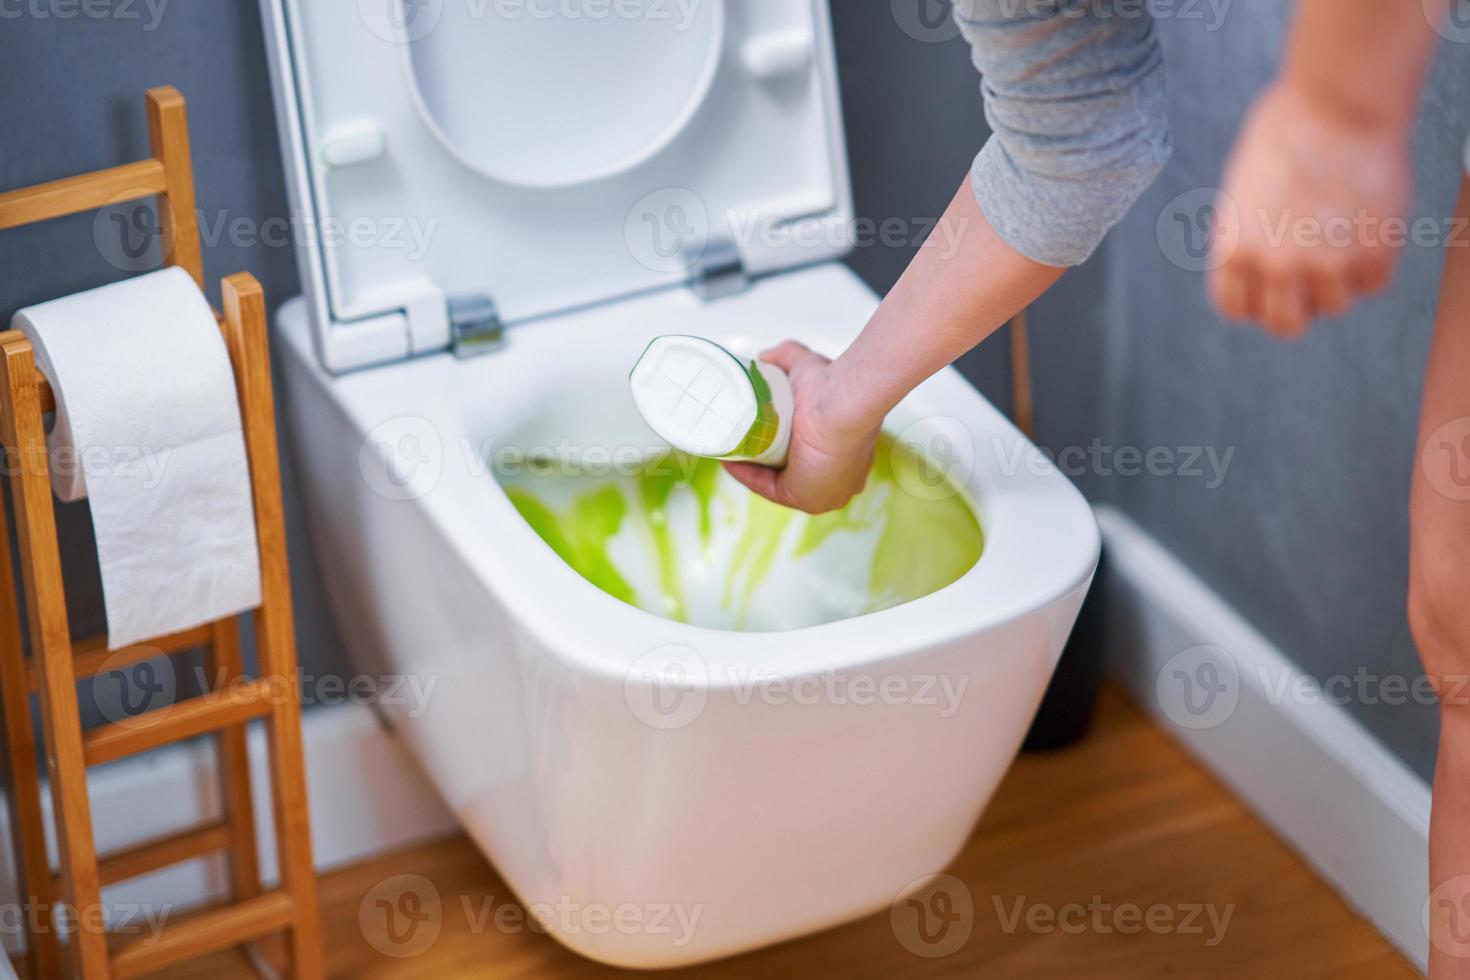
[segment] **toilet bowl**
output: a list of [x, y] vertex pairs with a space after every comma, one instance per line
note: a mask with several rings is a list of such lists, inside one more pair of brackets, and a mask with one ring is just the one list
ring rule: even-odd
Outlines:
[[[627, 371], [654, 336], [675, 332], [703, 335], [745, 356], [792, 336], [835, 356], [873, 313], [877, 298], [840, 263], [843, 240], [821, 235], [755, 242], [731, 234], [740, 200], [829, 232], [851, 221], [824, 3], [714, 3], [676, 39], [694, 53], [667, 70], [688, 79], [694, 103], [647, 108], [647, 154], [592, 139], [587, 172], [538, 166], [538, 154], [455, 142], [455, 112], [424, 113], [427, 90], [446, 82], [416, 76], [416, 44], [459, 44], [482, 28], [445, 0], [436, 27], [417, 26], [394, 1], [382, 22], [350, 5], [263, 0], [294, 206], [319, 227], [331, 216], [437, 215], [442, 235], [414, 258], [378, 242], [300, 243], [305, 293], [276, 314], [286, 419], [325, 589], [357, 670], [417, 678], [422, 702], [385, 699], [379, 707], [460, 821], [541, 926], [572, 949], [604, 963], [649, 969], [695, 963], [782, 941], [885, 908], [955, 857], [1016, 754], [1089, 585], [1100, 549], [1097, 528], [1082, 496], [952, 368], [923, 383], [890, 417], [887, 432], [938, 467], [944, 479], [894, 486], [892, 493], [961, 493], [985, 533], [979, 560], [943, 588], [873, 611], [745, 628], [738, 622], [681, 621], [610, 595], [565, 562], [511, 503], [498, 468], [531, 446], [642, 450], [655, 441], [627, 394]], [[641, 253], [632, 236], [646, 198], [669, 190], [711, 214], [696, 259]], [[729, 146], [706, 158], [712, 104], [737, 113], [715, 116], [781, 138], [790, 159], [728, 162]]]

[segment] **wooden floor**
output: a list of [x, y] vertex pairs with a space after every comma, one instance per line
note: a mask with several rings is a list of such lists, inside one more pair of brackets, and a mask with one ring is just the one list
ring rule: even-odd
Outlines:
[[[732, 978], [828, 975], [847, 977], [935, 977], [960, 974], [1002, 978], [1119, 977], [1391, 978], [1416, 976], [1415, 971], [1225, 791], [1113, 690], [1108, 690], [1094, 731], [1079, 748], [1019, 760], [961, 856], [949, 870], [969, 893], [973, 914], [935, 941], [959, 947], [943, 956], [916, 956], [900, 939], [928, 954], [948, 952], [943, 946], [926, 946], [901, 913], [881, 914], [805, 939], [666, 977]], [[339, 978], [595, 977], [619, 973], [576, 956], [546, 936], [524, 929], [471, 928], [486, 900], [513, 902], [508, 889], [467, 840], [454, 838], [387, 856], [325, 876], [321, 893], [329, 972]], [[408, 951], [387, 938], [385, 915], [364, 898], [388, 880], [408, 873], [430, 879], [443, 902], [437, 937], [428, 948], [404, 959], [383, 954]], [[226, 979], [251, 975], [232, 954], [198, 962], [172, 976]], [[1066, 930], [1048, 920], [1048, 913], [1064, 917]], [[961, 888], [945, 884], [953, 900]], [[422, 945], [427, 932], [408, 941]]]

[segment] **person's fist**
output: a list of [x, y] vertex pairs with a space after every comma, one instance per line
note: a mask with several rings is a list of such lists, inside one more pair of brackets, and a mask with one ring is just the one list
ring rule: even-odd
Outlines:
[[1411, 165], [1403, 133], [1329, 111], [1285, 85], [1276, 85], [1256, 101], [1227, 165], [1217, 213], [1208, 289], [1215, 307], [1226, 318], [1257, 322], [1278, 338], [1300, 337], [1318, 317], [1342, 314], [1362, 297], [1383, 290], [1392, 279], [1409, 227], [1405, 216], [1411, 194]]
[[844, 419], [835, 407], [845, 402], [837, 388], [832, 362], [795, 341], [788, 341], [761, 355], [759, 359], [783, 369], [790, 378], [794, 399], [790, 453], [786, 467], [779, 470], [750, 463], [726, 463], [728, 472], [747, 488], [779, 504], [814, 514], [840, 509], [863, 490], [874, 459], [882, 420], [874, 424]]

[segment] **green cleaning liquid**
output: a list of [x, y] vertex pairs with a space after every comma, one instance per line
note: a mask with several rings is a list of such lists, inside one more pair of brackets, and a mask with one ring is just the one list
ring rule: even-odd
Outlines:
[[623, 601], [666, 618], [718, 629], [768, 631], [817, 625], [884, 609], [927, 595], [957, 580], [978, 561], [985, 539], [972, 505], [960, 488], [913, 448], [886, 436], [881, 441], [866, 489], [840, 511], [814, 516], [787, 509], [751, 493], [726, 474], [718, 461], [670, 452], [623, 476], [591, 476], [575, 473], [526, 472], [499, 478], [510, 500], [533, 529], [565, 562], [596, 587]]

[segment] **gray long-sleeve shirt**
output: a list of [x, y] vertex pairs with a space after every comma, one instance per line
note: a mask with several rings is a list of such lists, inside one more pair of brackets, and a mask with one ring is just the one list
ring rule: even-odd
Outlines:
[[1085, 260], [1166, 164], [1171, 148], [1164, 104], [1164, 66], [1150, 13], [1135, 0], [954, 0], [954, 16], [973, 50], [992, 136], [973, 163], [972, 184], [981, 210], [1001, 237], [1021, 253], [1043, 264], [1069, 267]]

